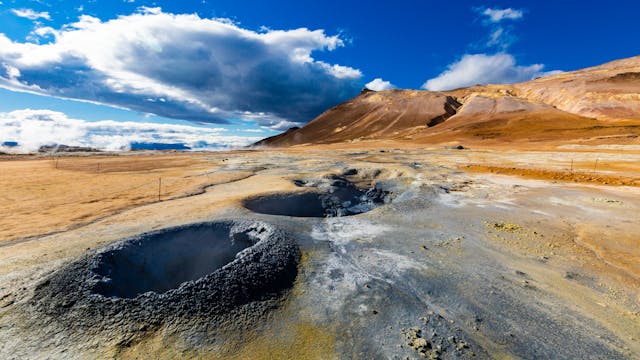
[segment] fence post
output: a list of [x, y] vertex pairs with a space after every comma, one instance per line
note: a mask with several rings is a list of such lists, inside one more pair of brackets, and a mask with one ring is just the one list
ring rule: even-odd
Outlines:
[[158, 184], [158, 200], [160, 203], [161, 199], [161, 185], [162, 181], [161, 177], [159, 177]]

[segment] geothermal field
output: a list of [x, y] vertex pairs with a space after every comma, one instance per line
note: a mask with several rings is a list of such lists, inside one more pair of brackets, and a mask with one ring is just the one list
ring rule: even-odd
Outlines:
[[104, 358], [108, 357], [257, 358], [608, 358], [636, 358], [640, 353], [640, 272], [639, 221], [640, 151], [628, 146], [623, 150], [598, 147], [543, 151], [417, 146], [382, 141], [355, 145], [328, 145], [199, 154], [157, 154], [82, 156], [14, 156], [2, 158], [2, 206], [0, 256], [0, 349], [3, 358]]
[[[55, 143], [19, 153], [22, 142], [1, 137], [0, 154], [0, 359], [422, 359], [640, 359], [640, 56], [577, 71], [548, 73], [529, 81], [506, 85], [478, 85], [446, 91], [370, 89], [321, 113], [315, 119], [244, 147], [231, 146], [224, 151], [167, 150], [172, 144], [139, 143], [141, 150], [119, 148], [107, 139], [130, 139], [130, 133], [156, 141], [160, 132], [205, 145], [198, 137], [203, 132], [217, 140], [222, 130], [184, 125], [107, 121], [83, 122], [58, 112], [25, 110], [1, 113], [2, 129], [26, 128], [11, 134], [28, 146], [61, 123], [67, 144]], [[286, 104], [269, 113], [257, 106], [277, 104], [282, 93], [304, 104], [317, 100], [316, 89], [335, 104], [331, 86], [362, 73], [350, 68], [313, 60], [300, 37], [311, 34], [322, 50], [343, 46], [339, 37], [326, 38], [322, 31], [294, 30], [295, 40], [281, 40], [290, 33], [263, 28], [259, 33], [240, 29], [238, 22], [164, 13], [160, 8], [143, 8], [108, 22], [89, 16], [57, 30], [42, 27], [29, 36], [51, 35], [51, 43], [19, 46], [0, 33], [0, 85], [31, 93], [53, 91], [54, 98], [72, 98], [139, 111], [146, 120], [155, 111], [198, 122], [201, 116], [223, 113], [209, 97], [227, 106], [233, 94], [211, 92], [221, 76], [211, 69], [210, 82], [194, 70], [184, 79], [170, 72], [192, 62], [179, 58], [187, 50], [199, 55], [192, 68], [212, 68], [204, 45], [220, 41], [211, 58], [240, 48], [240, 54], [218, 61], [234, 74], [253, 50], [268, 58], [252, 73], [226, 83], [273, 82], [264, 72], [285, 61], [287, 68], [275, 75], [279, 83], [301, 68], [303, 86], [272, 94], [270, 83], [248, 95], [237, 89], [242, 101], [225, 113], [246, 123], [271, 114], [280, 121], [295, 111]], [[85, 61], [80, 48], [66, 52], [87, 31], [91, 31], [90, 47], [106, 32], [134, 49], [111, 62]], [[524, 12], [486, 9], [484, 25], [522, 17]], [[130, 60], [136, 65], [132, 84], [122, 68], [88, 79], [95, 66], [118, 67]], [[167, 84], [160, 86], [141, 75], [158, 69]], [[50, 14], [14, 10], [16, 16], [46, 19]], [[19, 54], [35, 49], [38, 55], [19, 63]], [[139, 32], [117, 33], [131, 21]], [[331, 79], [314, 83], [308, 77], [319, 74]], [[63, 43], [63, 54], [48, 54], [57, 44]], [[81, 141], [89, 139], [107, 148], [92, 148]], [[42, 68], [56, 75], [42, 83]], [[71, 58], [71, 71], [55, 64]], [[120, 103], [141, 96], [135, 107]], [[262, 133], [269, 122], [247, 130]], [[75, 77], [54, 90], [64, 75]], [[166, 45], [162, 37], [182, 33]], [[157, 59], [135, 59], [164, 51]], [[190, 35], [195, 45], [181, 48]], [[174, 57], [178, 60], [163, 65], [156, 62]], [[251, 46], [234, 44], [239, 37]], [[188, 79], [195, 87], [181, 88]], [[144, 41], [130, 38], [146, 33]], [[167, 32], [164, 22], [176, 25]]]

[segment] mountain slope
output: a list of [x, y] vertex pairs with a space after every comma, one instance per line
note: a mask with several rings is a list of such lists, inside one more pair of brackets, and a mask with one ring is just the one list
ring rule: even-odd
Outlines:
[[609, 139], [625, 142], [637, 142], [640, 137], [640, 56], [616, 61], [599, 66], [537, 79], [520, 84], [476, 86], [444, 92], [410, 90], [364, 91], [357, 97], [328, 110], [303, 127], [260, 141], [258, 145], [279, 146], [348, 142], [367, 140], [403, 140], [421, 143], [439, 143], [457, 141], [503, 142], [523, 141], [534, 142], [591, 141]]
[[393, 138], [409, 132], [416, 127], [428, 127], [437, 125], [456, 113], [456, 109], [461, 105], [452, 97], [440, 93], [408, 90], [391, 90], [380, 92], [369, 91], [365, 90], [357, 97], [328, 110], [300, 129], [289, 130], [286, 134], [282, 134], [263, 140], [259, 145], [280, 146], [293, 145], [303, 143], [328, 143], [348, 141], [356, 139], [366, 139]]
[[627, 119], [640, 120], [640, 56], [612, 62], [599, 66], [537, 79], [529, 82], [514, 85], [518, 96], [534, 101], [543, 102], [568, 112], [604, 120], [616, 120]]

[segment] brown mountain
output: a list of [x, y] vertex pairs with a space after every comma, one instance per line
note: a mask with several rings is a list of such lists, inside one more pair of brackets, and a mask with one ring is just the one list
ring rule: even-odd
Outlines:
[[411, 90], [363, 91], [359, 96], [328, 110], [303, 127], [289, 130], [282, 134], [261, 141], [256, 145], [277, 146], [382, 140], [411, 141], [418, 143], [442, 143], [462, 141], [470, 143], [496, 144], [517, 141], [521, 143], [564, 143], [568, 141], [586, 143], [640, 143], [640, 56], [576, 71], [563, 73], [513, 85], [496, 85], [476, 86], [442, 92]]

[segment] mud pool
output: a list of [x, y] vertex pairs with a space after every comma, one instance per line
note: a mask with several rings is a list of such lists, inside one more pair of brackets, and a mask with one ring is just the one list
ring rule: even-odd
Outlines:
[[109, 297], [132, 298], [149, 291], [163, 293], [187, 281], [196, 280], [220, 268], [234, 260], [240, 251], [253, 245], [259, 240], [245, 232], [231, 233], [228, 224], [212, 224], [210, 225], [197, 225], [144, 235], [119, 247], [100, 254], [95, 268], [91, 270], [102, 278], [93, 288], [96, 293]]
[[244, 206], [248, 209], [255, 212], [265, 214], [298, 217], [332, 217], [349, 216], [367, 212], [390, 201], [389, 193], [384, 191], [376, 191], [376, 189], [361, 189], [345, 179], [338, 177], [334, 175], [326, 179], [308, 181], [298, 180], [294, 182], [297, 186], [309, 188], [314, 190], [304, 192], [271, 194], [251, 198], [244, 201]]

